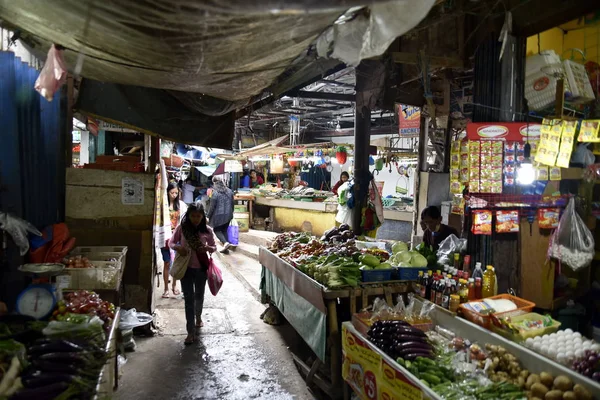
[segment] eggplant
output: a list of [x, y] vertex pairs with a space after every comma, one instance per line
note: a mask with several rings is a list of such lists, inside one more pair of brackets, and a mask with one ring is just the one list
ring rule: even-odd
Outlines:
[[47, 361], [38, 359], [33, 361], [33, 365], [43, 371], [50, 372], [55, 372], [66, 373], [70, 374], [77, 375], [80, 370], [79, 366], [64, 363], [54, 362]]
[[411, 348], [406, 348], [398, 351], [401, 357], [405, 358], [404, 357], [410, 354], [424, 354], [431, 355], [431, 350], [421, 349], [423, 348], [417, 347], [409, 347]]
[[28, 349], [28, 353], [33, 354], [42, 354], [60, 352], [79, 352], [84, 351], [84, 348], [71, 342], [64, 340], [55, 340], [33, 346]]
[[24, 388], [36, 388], [51, 385], [49, 384], [60, 382], [64, 382], [71, 383], [78, 378], [74, 375], [63, 373], [53, 373], [37, 371], [38, 372], [28, 376], [24, 376], [21, 378]]
[[326, 236], [329, 241], [333, 236], [339, 235], [340, 232], [339, 229], [334, 227], [324, 232], [324, 236]]
[[424, 343], [428, 343], [426, 337], [411, 335], [413, 334], [409, 334], [403, 333], [405, 334], [398, 334], [394, 336], [394, 340], [395, 339], [402, 342], [416, 341]]
[[52, 353], [48, 353], [42, 354], [37, 357], [34, 357], [34, 359], [51, 362], [52, 363], [57, 363], [79, 365], [83, 365], [87, 362], [79, 353], [73, 352], [56, 352]]
[[399, 325], [401, 326], [397, 326], [394, 328], [397, 334], [407, 334], [415, 336], [426, 337], [426, 335], [423, 331], [416, 328], [409, 326]]
[[432, 355], [427, 353], [412, 353], [408, 354], [401, 358], [412, 361], [418, 357], [431, 358], [432, 358]]
[[330, 237], [329, 236], [329, 241], [332, 242], [338, 242], [342, 241], [342, 236], [340, 235], [334, 235]]
[[410, 341], [408, 342], [404, 342], [398, 343], [397, 347], [399, 352], [401, 349], [412, 348], [422, 348], [426, 350], [430, 350], [434, 348], [428, 343], [426, 343], [419, 341]]
[[341, 224], [338, 228], [340, 232], [344, 232], [350, 230], [350, 226], [347, 224]]
[[58, 382], [52, 384], [35, 388], [28, 388], [20, 390], [15, 394], [11, 398], [11, 400], [51, 400], [55, 398], [68, 389], [70, 384], [66, 382]]
[[321, 236], [320, 240], [322, 241], [326, 241], [327, 240], [327, 236], [326, 235], [322, 235], [324, 236]]
[[348, 240], [354, 238], [354, 233], [352, 231], [348, 230], [343, 232], [342, 235], [343, 238]]

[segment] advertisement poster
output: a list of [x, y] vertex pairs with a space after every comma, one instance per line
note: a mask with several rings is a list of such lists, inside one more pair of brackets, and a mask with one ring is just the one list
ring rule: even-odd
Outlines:
[[397, 366], [389, 362], [380, 354], [372, 349], [369, 344], [348, 329], [343, 325], [342, 338], [343, 360], [342, 377], [353, 389], [361, 400], [421, 400], [425, 398], [421, 389], [413, 384], [399, 371]]
[[417, 107], [400, 104], [398, 104], [399, 128], [399, 132], [400, 136], [414, 136], [419, 134], [420, 129], [420, 125], [421, 109]]

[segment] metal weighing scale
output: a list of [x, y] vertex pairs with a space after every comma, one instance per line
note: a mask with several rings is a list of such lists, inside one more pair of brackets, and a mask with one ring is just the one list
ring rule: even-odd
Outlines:
[[39, 320], [50, 316], [56, 305], [58, 298], [56, 288], [50, 281], [51, 277], [59, 275], [65, 268], [65, 264], [51, 263], [39, 263], [35, 264], [24, 264], [17, 269], [22, 272], [32, 277], [32, 283], [25, 289], [21, 293], [18, 297], [16, 303], [16, 310], [19, 314], [29, 316]]

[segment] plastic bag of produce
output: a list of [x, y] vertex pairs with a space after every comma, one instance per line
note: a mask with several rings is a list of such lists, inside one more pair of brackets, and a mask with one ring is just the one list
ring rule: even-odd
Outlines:
[[56, 48], [53, 44], [47, 54], [47, 58], [43, 68], [34, 85], [35, 90], [47, 100], [51, 102], [55, 93], [64, 83], [67, 77], [67, 68], [63, 56], [63, 51]]
[[588, 266], [594, 257], [595, 247], [594, 239], [592, 234], [576, 211], [575, 204], [575, 199], [571, 198], [559, 222], [559, 226], [552, 236], [548, 252], [548, 256], [557, 259], [575, 271]]
[[44, 328], [42, 332], [45, 336], [61, 338], [74, 339], [80, 338], [83, 339], [89, 338], [98, 340], [100, 343], [105, 341], [104, 331], [103, 328], [104, 322], [97, 316], [93, 316], [81, 315], [82, 319], [74, 322], [66, 321], [50, 321], [46, 328]]
[[153, 318], [150, 314], [145, 313], [141, 312], [137, 312], [135, 308], [131, 308], [133, 309], [122, 311], [120, 317], [119, 328], [121, 331], [125, 331], [130, 330], [137, 327], [143, 326], [147, 324], [152, 322]]
[[438, 263], [444, 265], [452, 265], [454, 260], [453, 255], [455, 253], [460, 253], [465, 251], [467, 246], [467, 239], [459, 239], [456, 235], [452, 234], [441, 242], [437, 252]]

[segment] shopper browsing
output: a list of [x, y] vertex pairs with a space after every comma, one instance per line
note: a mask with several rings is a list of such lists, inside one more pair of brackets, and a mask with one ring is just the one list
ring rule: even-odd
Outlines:
[[344, 171], [343, 171], [340, 176], [340, 177], [339, 181], [335, 184], [332, 190], [333, 193], [337, 195], [338, 195], [338, 190], [341, 185], [348, 181], [350, 177], [348, 172]]
[[[175, 231], [187, 210], [187, 206], [184, 202], [180, 201], [179, 189], [176, 183], [169, 183], [167, 190], [167, 194], [169, 206], [169, 214], [171, 225], [171, 230]], [[165, 247], [161, 249], [164, 266], [163, 270], [164, 290], [162, 298], [169, 298], [169, 271], [171, 264], [171, 257], [170, 250], [167, 243]], [[172, 286], [173, 295], [177, 296], [181, 294], [177, 288], [177, 283], [175, 279], [173, 279]]]
[[199, 202], [189, 206], [181, 224], [176, 230], [170, 242], [170, 247], [181, 255], [186, 256], [191, 252], [190, 260], [184, 276], [181, 282], [184, 295], [187, 336], [184, 342], [186, 345], [194, 343], [196, 330], [200, 329], [203, 325], [202, 316], [205, 289], [207, 280], [207, 272], [210, 260], [208, 256], [216, 251], [212, 228], [208, 227], [204, 208]]
[[185, 181], [185, 182], [182, 186], [182, 194], [183, 202], [189, 205], [190, 204], [194, 203], [194, 194], [195, 190], [205, 189], [201, 186], [196, 186], [192, 185], [192, 180], [189, 176]]
[[213, 177], [213, 190], [207, 215], [209, 220], [210, 225], [213, 229], [216, 235], [223, 247], [219, 252], [227, 252], [231, 245], [229, 241], [227, 230], [230, 223], [233, 218], [233, 192], [225, 184], [223, 180], [218, 177]]
[[459, 236], [456, 230], [448, 225], [442, 224], [442, 216], [439, 208], [435, 206], [429, 206], [422, 211], [421, 216], [421, 225], [424, 229], [423, 242], [427, 245], [433, 246], [433, 248], [437, 250], [441, 242], [449, 236], [453, 234]]

